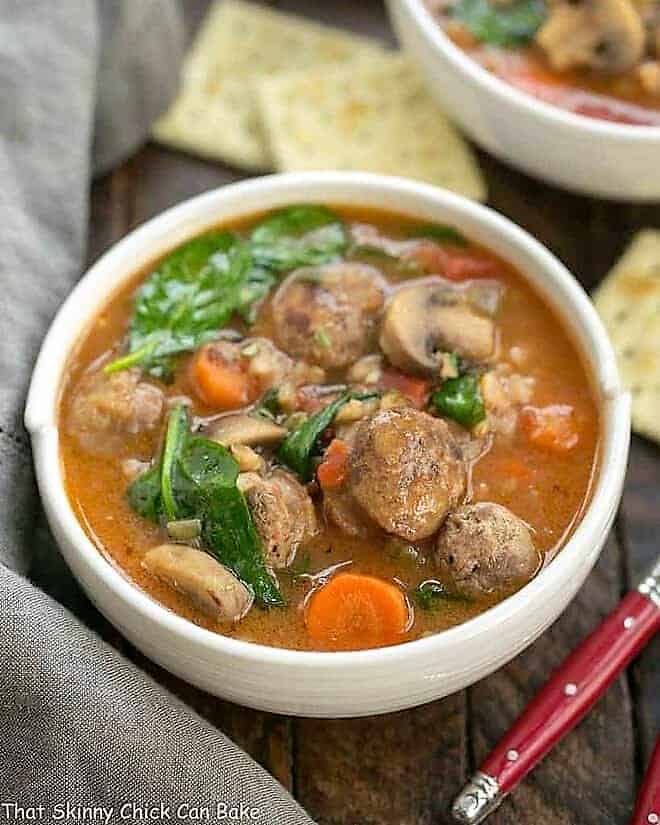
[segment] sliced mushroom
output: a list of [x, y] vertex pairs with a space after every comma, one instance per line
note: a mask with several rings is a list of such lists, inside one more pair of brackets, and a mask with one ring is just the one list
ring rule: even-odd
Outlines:
[[536, 41], [545, 52], [552, 67], [560, 71], [575, 68], [586, 68], [609, 73], [618, 73], [630, 70], [643, 59], [646, 36], [643, 21], [631, 0], [579, 0], [575, 3], [562, 0], [552, 5], [546, 22], [537, 33]]
[[226, 568], [208, 554], [204, 552], [183, 544], [164, 544], [148, 550], [142, 561], [143, 567], [149, 572], [186, 596], [208, 615], [215, 619], [237, 622], [247, 614], [253, 603], [253, 593]]
[[281, 441], [286, 434], [287, 430], [263, 416], [238, 413], [224, 416], [213, 423], [208, 432], [208, 438], [225, 446], [238, 445], [236, 444], [251, 446], [271, 444]]
[[459, 290], [448, 288], [439, 278], [421, 282], [398, 291], [387, 307], [380, 334], [380, 345], [390, 362], [401, 369], [409, 372], [432, 374], [440, 371], [443, 365], [443, 353], [450, 351], [470, 360], [485, 361], [492, 357], [495, 347], [495, 325], [492, 318], [479, 315], [468, 302], [466, 295]]

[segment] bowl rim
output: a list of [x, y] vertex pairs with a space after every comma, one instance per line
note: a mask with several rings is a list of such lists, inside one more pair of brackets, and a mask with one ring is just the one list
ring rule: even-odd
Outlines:
[[[70, 553], [121, 602], [148, 621], [152, 621], [180, 639], [205, 648], [210, 656], [253, 664], [333, 671], [337, 668], [358, 668], [396, 661], [401, 665], [423, 658], [432, 659], [510, 621], [547, 590], [571, 578], [590, 547], [596, 546], [611, 522], [625, 472], [629, 427], [628, 394], [622, 391], [613, 349], [596, 311], [581, 286], [557, 258], [523, 229], [490, 208], [428, 184], [396, 177], [356, 172], [306, 172], [269, 175], [229, 184], [185, 200], [145, 222], [109, 248], [84, 274], [58, 311], [44, 339], [32, 377], [25, 412], [25, 423], [32, 439], [40, 491], [50, 518], [54, 517], [65, 557]], [[279, 648], [233, 638], [205, 629], [176, 614], [143, 591], [103, 554], [87, 535], [75, 515], [65, 489], [58, 444], [57, 415], [64, 366], [86, 325], [91, 321], [117, 288], [134, 274], [139, 265], [124, 268], [110, 291], [101, 287], [115, 259], [144, 243], [150, 235], [158, 235], [161, 251], [150, 254], [152, 259], [173, 246], [163, 242], [163, 233], [208, 213], [202, 225], [214, 225], [213, 213], [226, 201], [243, 195], [272, 197], [286, 203], [286, 194], [295, 190], [297, 202], [324, 199], [319, 190], [344, 191], [344, 204], [352, 192], [368, 192], [383, 210], [406, 212], [397, 205], [406, 199], [451, 213], [457, 222], [463, 217], [534, 259], [555, 287], [571, 298], [571, 316], [579, 320], [594, 349], [594, 357], [581, 353], [599, 381], [602, 425], [600, 459], [589, 502], [572, 535], [551, 563], [518, 592], [466, 622], [429, 636], [392, 646], [356, 651], [304, 651]], [[93, 305], [80, 317], [77, 311], [79, 299], [94, 290]], [[326, 202], [342, 205], [342, 195], [325, 195]], [[232, 209], [237, 217], [257, 210]], [[204, 228], [184, 231], [182, 238], [201, 232]], [[616, 414], [607, 414], [614, 405]]]
[[532, 114], [562, 128], [581, 132], [583, 137], [608, 138], [647, 144], [660, 143], [660, 126], [617, 123], [577, 114], [537, 99], [532, 95], [521, 90], [490, 72], [453, 43], [440, 24], [426, 7], [423, 0], [387, 0], [405, 6], [421, 34], [433, 48], [443, 53], [463, 74], [473, 86], [484, 87], [490, 93], [503, 99], [518, 110], [527, 110]]

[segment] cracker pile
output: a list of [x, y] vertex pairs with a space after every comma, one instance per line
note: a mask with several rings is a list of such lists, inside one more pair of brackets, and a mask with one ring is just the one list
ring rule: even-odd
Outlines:
[[240, 0], [217, 0], [200, 29], [183, 68], [180, 93], [170, 108], [155, 124], [153, 135], [160, 143], [251, 170], [355, 169], [400, 175], [434, 183], [478, 200], [486, 198], [485, 185], [473, 153], [428, 94], [420, 76], [400, 53], [387, 50], [373, 40]]
[[634, 431], [660, 442], [660, 230], [646, 229], [637, 234], [623, 255], [594, 294], [594, 301], [608, 331], [616, 352], [622, 379], [632, 396], [632, 422]]

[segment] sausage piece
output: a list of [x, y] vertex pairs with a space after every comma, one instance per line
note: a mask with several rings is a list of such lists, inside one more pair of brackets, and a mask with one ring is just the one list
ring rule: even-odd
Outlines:
[[125, 435], [133, 435], [155, 429], [160, 422], [164, 408], [164, 395], [157, 386], [141, 380], [141, 371], [136, 368], [107, 375], [101, 371], [87, 374], [82, 378], [75, 390], [66, 423], [67, 431], [72, 434], [85, 449], [96, 454], [110, 453], [120, 447]]
[[355, 500], [370, 518], [387, 532], [414, 541], [431, 536], [438, 528], [449, 510], [457, 504], [465, 492], [466, 472], [460, 450], [446, 422], [412, 408], [391, 408], [363, 420], [357, 426], [354, 446], [349, 461], [349, 488]]
[[240, 486], [245, 494], [257, 530], [263, 543], [266, 565], [271, 568], [278, 569], [288, 567], [293, 561], [299, 547], [317, 532], [317, 522], [314, 507], [307, 491], [290, 472], [276, 469], [269, 477], [264, 478], [255, 473], [245, 473], [240, 476]]
[[274, 296], [272, 308], [276, 340], [281, 347], [291, 355], [327, 369], [335, 369], [348, 366], [368, 352], [371, 345], [375, 325], [385, 299], [386, 283], [380, 272], [371, 266], [357, 263], [338, 263], [319, 267], [299, 269], [287, 277]]
[[505, 507], [492, 502], [478, 502], [461, 507], [448, 516], [437, 537], [435, 560], [437, 564], [439, 577], [449, 590], [469, 598], [477, 598], [502, 590], [510, 590], [527, 582], [535, 575], [541, 565], [541, 557], [534, 545], [528, 525]]
[[225, 567], [205, 552], [183, 544], [165, 544], [150, 549], [143, 558], [142, 565], [150, 573], [185, 595], [206, 614], [215, 619], [236, 622], [246, 615], [253, 603], [253, 593]]

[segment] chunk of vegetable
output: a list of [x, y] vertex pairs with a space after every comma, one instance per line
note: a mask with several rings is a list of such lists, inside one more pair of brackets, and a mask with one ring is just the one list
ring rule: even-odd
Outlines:
[[313, 640], [331, 649], [361, 649], [393, 644], [403, 641], [409, 620], [408, 606], [403, 592], [395, 584], [374, 576], [355, 573], [338, 573], [330, 581], [313, 594], [307, 605], [306, 620], [307, 629]]
[[482, 421], [486, 415], [483, 400], [480, 392], [478, 376], [471, 374], [466, 374], [455, 378], [447, 379], [432, 396], [431, 401], [436, 410], [442, 415], [456, 421], [466, 428], [471, 428]]
[[558, 404], [540, 408], [531, 406], [524, 407], [519, 416], [519, 423], [521, 430], [532, 444], [543, 449], [559, 453], [567, 453], [576, 447], [579, 441], [579, 436], [573, 407], [569, 405]]
[[317, 451], [317, 443], [319, 438], [324, 431], [332, 422], [339, 409], [351, 399], [365, 400], [376, 397], [379, 393], [361, 393], [345, 392], [333, 401], [307, 418], [301, 425], [290, 431], [280, 447], [277, 454], [280, 460], [299, 475], [303, 481], [310, 481], [313, 475], [313, 458]]
[[181, 542], [190, 541], [200, 537], [201, 533], [201, 521], [198, 519], [182, 519], [168, 522], [166, 526], [168, 537], [174, 541]]
[[317, 470], [317, 477], [322, 489], [327, 489], [341, 486], [347, 476], [348, 468], [349, 445], [345, 441], [335, 438], [330, 444], [325, 454], [323, 461], [319, 466]]
[[149, 549], [142, 560], [142, 566], [150, 573], [185, 595], [213, 619], [237, 622], [250, 610], [255, 595], [225, 567], [209, 555], [193, 547], [180, 544], [166, 544]]
[[291, 270], [298, 267], [319, 265], [331, 261], [347, 248], [348, 240], [346, 230], [341, 220], [330, 210], [325, 207], [310, 204], [291, 206], [271, 214], [257, 225], [251, 235], [251, 247], [254, 260], [261, 265], [279, 272]]
[[398, 370], [390, 368], [384, 370], [378, 384], [385, 390], [395, 389], [403, 395], [417, 408], [422, 408], [425, 404], [427, 400], [431, 385], [429, 381], [418, 377], [412, 376]]
[[158, 522], [163, 511], [163, 507], [161, 495], [161, 464], [159, 462], [152, 467], [136, 477], [127, 488], [127, 500], [132, 509], [145, 518], [154, 522]]
[[186, 410], [182, 404], [173, 409], [169, 416], [162, 456], [161, 471], [161, 499], [165, 513], [170, 523], [177, 518], [177, 506], [175, 500], [173, 486], [174, 481], [173, 476], [176, 464], [179, 460], [188, 434], [188, 418]]
[[221, 417], [213, 424], [209, 432], [210, 439], [226, 446], [239, 445], [255, 446], [275, 443], [281, 441], [286, 434], [286, 429], [276, 423], [273, 419], [257, 413], [252, 414], [237, 413]]
[[194, 383], [204, 401], [211, 406], [220, 410], [228, 410], [237, 409], [248, 404], [252, 395], [252, 383], [249, 376], [240, 361], [234, 362], [225, 361], [212, 345], [201, 348], [192, 362], [192, 374]]
[[182, 245], [167, 256], [136, 293], [133, 315], [129, 326], [128, 353], [105, 366], [106, 372], [113, 372], [137, 365], [156, 377], [166, 379], [171, 377], [175, 356], [183, 352], [192, 351], [214, 338], [235, 312], [248, 316], [252, 304], [266, 293], [275, 278], [254, 264], [250, 248], [230, 232], [211, 232]]
[[480, 41], [502, 47], [509, 48], [523, 45], [531, 41], [546, 18], [547, 12], [544, 0], [512, 0], [506, 3], [496, 3], [491, 0], [460, 0], [448, 10], [453, 18], [461, 22]]
[[162, 493], [163, 483], [171, 499], [167, 520], [199, 519], [202, 525], [201, 538], [208, 551], [252, 589], [257, 599], [265, 606], [281, 605], [283, 600], [275, 581], [266, 568], [261, 543], [243, 494], [237, 487], [238, 464], [225, 447], [200, 436], [192, 435], [182, 423], [187, 414], [181, 404], [172, 410], [169, 417], [165, 443], [168, 448], [169, 468], [165, 461], [165, 453], [158, 464], [136, 479], [128, 488], [128, 499], [131, 505], [140, 515], [158, 522], [166, 512]]

